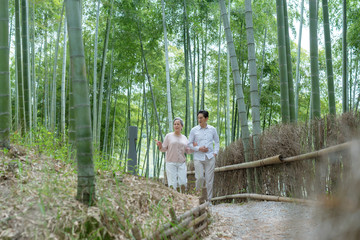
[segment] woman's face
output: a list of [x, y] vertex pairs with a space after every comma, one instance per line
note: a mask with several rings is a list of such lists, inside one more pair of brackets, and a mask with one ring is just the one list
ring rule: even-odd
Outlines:
[[175, 119], [174, 124], [173, 126], [175, 131], [181, 131], [182, 130], [182, 126], [180, 120], [176, 120]]

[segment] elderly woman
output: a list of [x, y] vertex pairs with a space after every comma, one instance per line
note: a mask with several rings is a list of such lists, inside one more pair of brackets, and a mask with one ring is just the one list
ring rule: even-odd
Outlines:
[[157, 141], [157, 145], [162, 152], [166, 152], [166, 171], [168, 182], [168, 186], [179, 191], [181, 188], [181, 192], [185, 192], [187, 185], [187, 173], [186, 160], [185, 153], [189, 154], [193, 152], [187, 145], [188, 144], [188, 140], [185, 136], [181, 134], [182, 129], [184, 124], [181, 118], [178, 117], [174, 119], [173, 124], [174, 132], [168, 133], [165, 137], [164, 142]]

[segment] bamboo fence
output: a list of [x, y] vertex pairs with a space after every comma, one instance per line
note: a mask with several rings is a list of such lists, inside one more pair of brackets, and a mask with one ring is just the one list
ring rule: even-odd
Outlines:
[[[309, 153], [304, 154], [296, 156], [284, 158], [280, 155], [278, 155], [264, 159], [254, 161], [231, 165], [220, 167], [215, 168], [213, 172], [222, 172], [243, 169], [261, 167], [271, 165], [284, 163], [304, 160], [313, 159], [317, 159], [324, 156], [328, 155], [332, 153], [344, 151], [349, 149], [351, 145], [355, 143], [355, 141], [350, 141], [352, 142], [348, 142], [334, 146], [323, 149]], [[195, 174], [195, 171], [188, 171], [186, 175], [191, 175]]]
[[[331, 194], [339, 182], [343, 181], [341, 176], [345, 173], [347, 165], [349, 164], [347, 152], [352, 146], [357, 146], [359, 142], [354, 140], [312, 152], [284, 158], [281, 154], [255, 161], [236, 164], [218, 167], [214, 169], [215, 174], [214, 185], [214, 197], [211, 201], [233, 199], [250, 199], [280, 201], [288, 201], [300, 203], [309, 203], [301, 199], [317, 198], [319, 193]], [[243, 170], [248, 168], [257, 169], [257, 174], [260, 178], [257, 189], [252, 193], [246, 193], [246, 172]], [[194, 184], [194, 171], [188, 171], [189, 184]]]

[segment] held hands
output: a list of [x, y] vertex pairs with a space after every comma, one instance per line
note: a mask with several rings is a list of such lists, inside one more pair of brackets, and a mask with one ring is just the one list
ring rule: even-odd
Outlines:
[[204, 153], [208, 152], [208, 148], [205, 146], [201, 146], [199, 149], [199, 151], [204, 152]]
[[[208, 148], [204, 146], [201, 146], [199, 149], [199, 151], [204, 152], [208, 152]], [[195, 142], [193, 142], [193, 146], [195, 147], [199, 145]]]
[[[208, 150], [208, 148], [204, 146], [203, 146], [199, 148], [199, 151], [203, 152], [207, 152]], [[195, 142], [193, 142], [193, 146], [195, 147], [199, 145]]]

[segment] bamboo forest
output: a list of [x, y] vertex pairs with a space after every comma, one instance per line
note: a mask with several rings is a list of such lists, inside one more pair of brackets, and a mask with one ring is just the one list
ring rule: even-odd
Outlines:
[[[0, 0], [0, 239], [359, 239], [360, 190], [355, 190], [360, 182], [359, 144], [360, 128], [359, 104], [360, 100], [360, 1], [354, 0], [145, 0]], [[170, 159], [175, 151], [184, 167], [174, 181], [170, 167], [179, 160]], [[174, 150], [169, 139], [172, 135], [184, 137], [185, 143]], [[197, 145], [209, 135], [202, 131], [213, 131], [209, 146]], [[313, 214], [324, 221], [314, 221]]]

